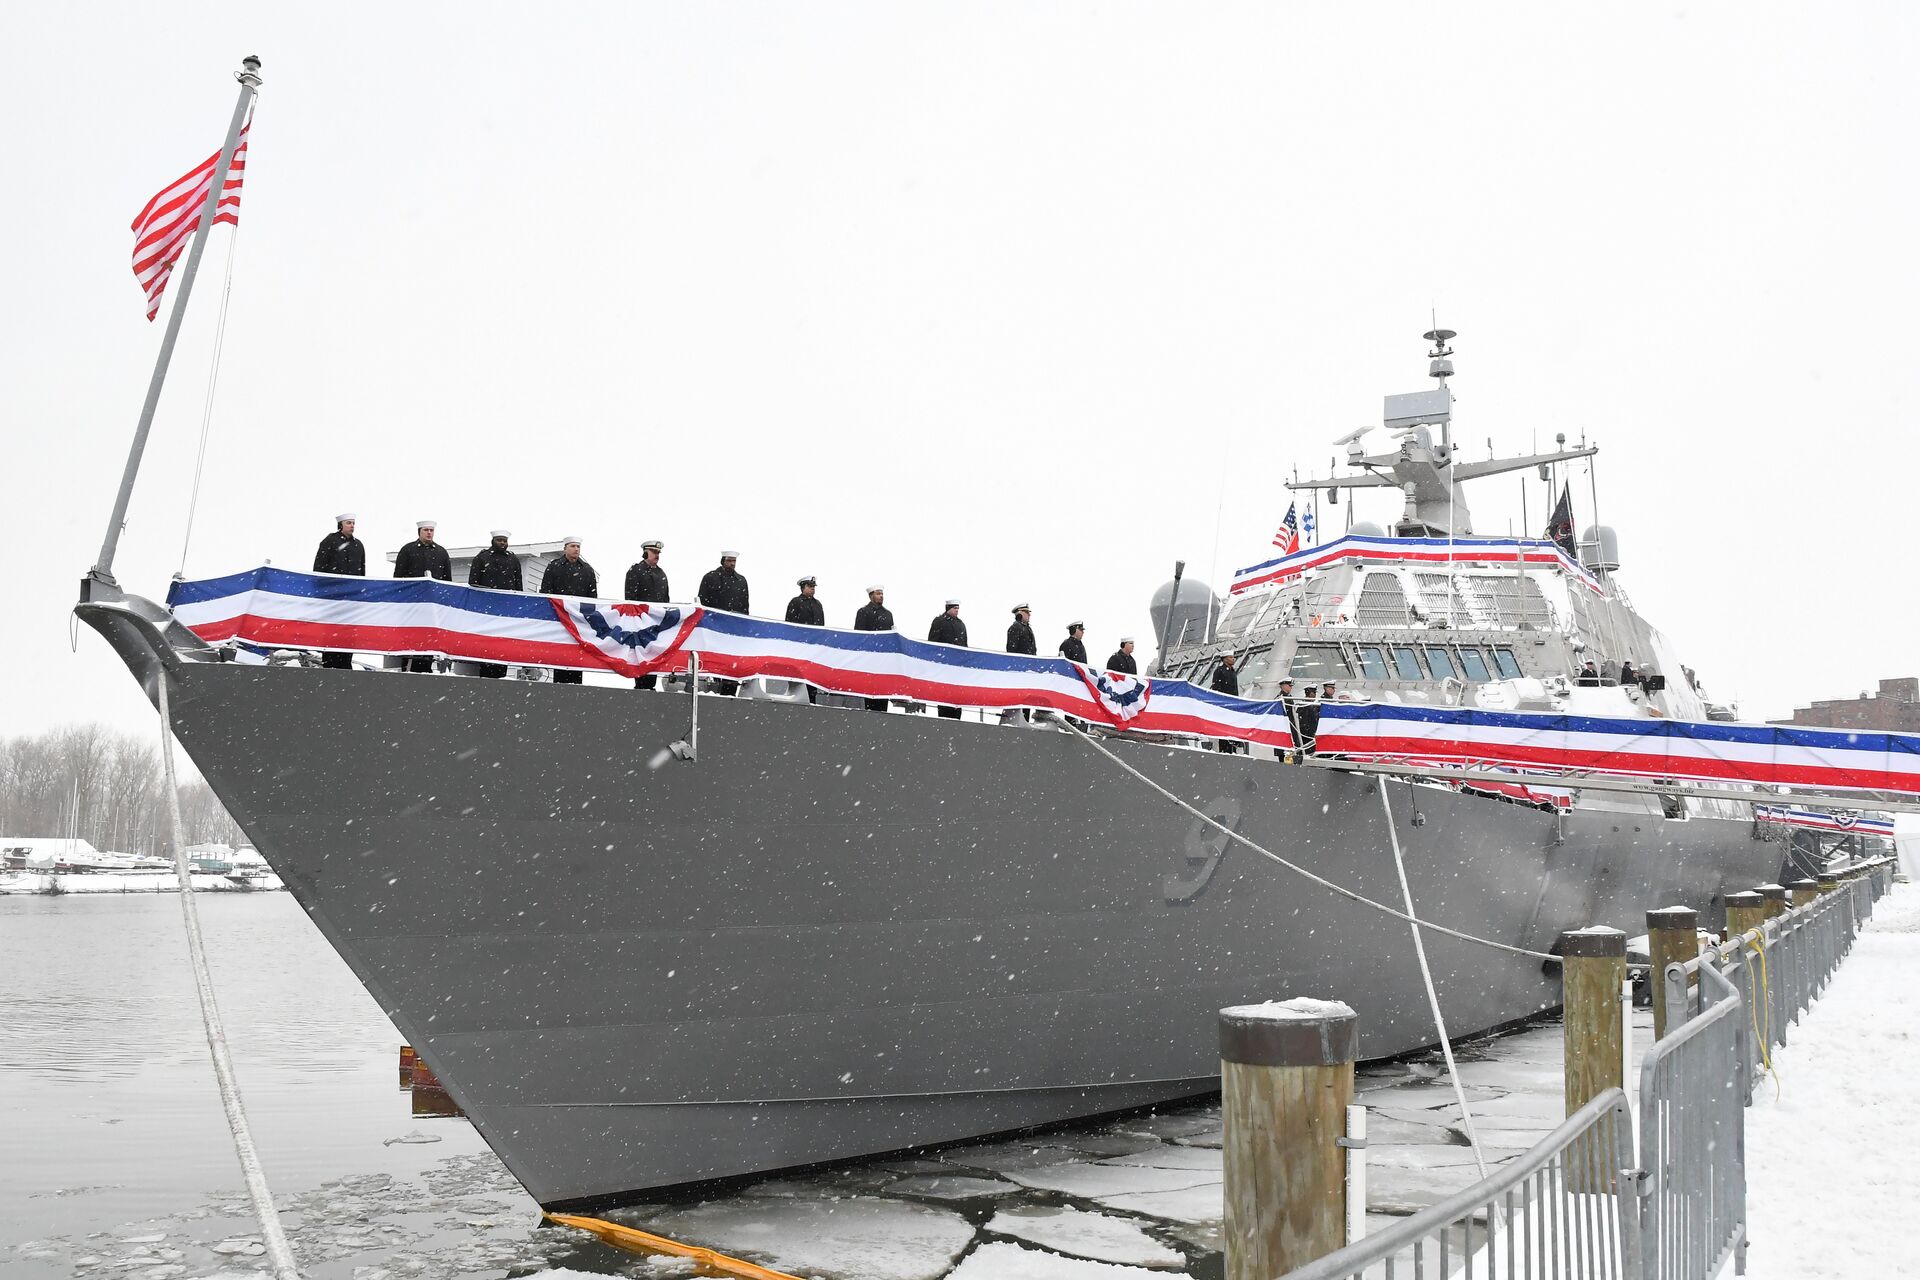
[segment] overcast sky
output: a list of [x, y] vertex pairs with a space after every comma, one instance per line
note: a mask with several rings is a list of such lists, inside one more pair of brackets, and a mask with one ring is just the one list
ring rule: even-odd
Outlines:
[[[1457, 331], [1456, 430], [1468, 458], [1545, 446], [1557, 430], [1597, 442], [1600, 517], [1619, 530], [1625, 589], [1710, 687], [1758, 719], [1920, 669], [1913, 532], [1919, 459], [1914, 170], [1916, 6], [1762, 6], [911, 4], [858, 5], [203, 7], [14, 6], [0, 22], [0, 94], [12, 181], [0, 225], [11, 250], [0, 336], [7, 540], [15, 564], [0, 642], [0, 734], [85, 718], [145, 729], [152, 713], [96, 635], [68, 647], [74, 586], [94, 557], [159, 339], [129, 269], [129, 221], [151, 194], [218, 146], [244, 53], [265, 59], [212, 433], [187, 574], [207, 577], [267, 560], [304, 569], [337, 510], [354, 509], [376, 566], [429, 515], [448, 544], [578, 533], [607, 584], [657, 535], [679, 599], [732, 546], [761, 613], [778, 612], [802, 572], [818, 573], [830, 623], [845, 625], [874, 579], [912, 634], [957, 594], [976, 643], [999, 646], [1011, 603], [1031, 600], [1044, 652], [1082, 615], [1096, 659], [1147, 624], [1145, 601], [1178, 556], [1217, 586], [1267, 551], [1293, 467], [1326, 469], [1335, 436], [1379, 419], [1382, 394], [1423, 389], [1429, 313]], [[158, 598], [179, 565], [228, 231], [210, 246], [117, 564], [126, 587]], [[1469, 489], [1479, 532], [1519, 524], [1521, 481], [1501, 476]], [[1359, 514], [1390, 520], [1398, 499], [1371, 494]]]

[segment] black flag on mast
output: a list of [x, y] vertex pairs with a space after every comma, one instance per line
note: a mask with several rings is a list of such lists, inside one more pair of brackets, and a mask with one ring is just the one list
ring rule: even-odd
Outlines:
[[1569, 488], [1563, 484], [1563, 491], [1552, 513], [1545, 533], [1547, 537], [1560, 546], [1571, 559], [1578, 561], [1578, 550], [1574, 537]]

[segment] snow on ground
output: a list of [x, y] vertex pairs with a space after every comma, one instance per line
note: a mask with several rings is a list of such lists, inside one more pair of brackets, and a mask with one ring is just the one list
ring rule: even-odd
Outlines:
[[[75, 874], [22, 871], [0, 872], [0, 895], [114, 894], [127, 893], [178, 892], [178, 880], [172, 872], [111, 872]], [[269, 874], [255, 879], [248, 885], [236, 884], [223, 875], [196, 873], [190, 877], [196, 891], [241, 892], [285, 889], [279, 877]]]
[[1920, 1061], [1920, 890], [1902, 885], [1875, 904], [1875, 913], [1832, 982], [1773, 1057], [1780, 1090], [1763, 1078], [1747, 1116], [1748, 1277], [1752, 1280], [1920, 1276], [1920, 1264], [1904, 1223], [1920, 1193], [1920, 1172], [1913, 1155], [1920, 1147]]

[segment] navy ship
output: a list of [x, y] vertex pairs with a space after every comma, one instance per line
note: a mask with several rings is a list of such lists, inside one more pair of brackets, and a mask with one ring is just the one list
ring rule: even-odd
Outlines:
[[[1402, 769], [1214, 751], [1210, 742], [1109, 736], [1101, 744], [1180, 802], [1140, 785], [1065, 724], [1018, 727], [770, 697], [716, 697], [612, 687], [234, 662], [150, 602], [95, 576], [77, 608], [156, 701], [164, 678], [177, 739], [271, 867], [532, 1196], [550, 1209], [605, 1205], [674, 1186], [899, 1151], [1201, 1095], [1217, 1089], [1216, 1009], [1294, 994], [1341, 998], [1356, 1008], [1366, 1057], [1402, 1055], [1436, 1040], [1406, 923], [1262, 860], [1201, 815], [1366, 898], [1397, 903], [1396, 838], [1423, 919], [1524, 951], [1548, 952], [1562, 930], [1604, 923], [1635, 932], [1647, 906], [1682, 901], [1714, 915], [1723, 893], [1773, 878], [1782, 856], [1738, 798], [1654, 782], [1515, 792]], [[1175, 579], [1153, 601], [1159, 680], [1204, 683], [1225, 652], [1241, 661], [1243, 690], [1264, 697], [1286, 676], [1335, 683], [1345, 699], [1703, 719], [1712, 713], [1667, 642], [1625, 599], [1612, 533], [1592, 528], [1573, 557], [1476, 543], [1461, 486], [1478, 475], [1565, 464], [1591, 449], [1476, 463], [1452, 457], [1445, 331], [1434, 331], [1436, 390], [1389, 398], [1382, 424], [1398, 445], [1369, 455], [1355, 433], [1351, 476], [1297, 482], [1300, 493], [1397, 486], [1407, 509], [1392, 531], [1361, 527], [1248, 575], [1224, 606], [1205, 584]], [[1493, 1029], [1557, 1005], [1557, 975], [1538, 959], [1431, 932], [1426, 946], [1453, 1034]], [[698, 697], [698, 760], [671, 759], [688, 723]], [[1576, 678], [1589, 658], [1615, 674]]]

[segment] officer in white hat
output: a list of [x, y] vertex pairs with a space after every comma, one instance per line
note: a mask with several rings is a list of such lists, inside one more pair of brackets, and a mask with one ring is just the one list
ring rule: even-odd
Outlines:
[[[347, 511], [336, 516], [336, 530], [321, 540], [313, 563], [313, 572], [365, 577], [365, 547], [355, 535], [356, 515]], [[322, 668], [351, 669], [351, 652], [330, 652], [322, 654]]]
[[[750, 612], [749, 586], [746, 578], [736, 570], [737, 552], [728, 550], [721, 553], [719, 566], [707, 572], [702, 579], [698, 595], [699, 603], [704, 607], [745, 615]], [[724, 695], [736, 695], [740, 684], [735, 681], [715, 679], [714, 692]]]
[[[671, 596], [668, 575], [660, 565], [660, 558], [664, 548], [663, 540], [651, 539], [642, 543], [643, 558], [630, 566], [624, 581], [624, 599], [641, 603], [667, 603]], [[635, 688], [652, 690], [657, 687], [657, 676], [649, 674], [635, 678]]]
[[[436, 521], [424, 519], [416, 522], [416, 539], [402, 547], [395, 555], [393, 576], [397, 579], [430, 578], [449, 583], [452, 577], [451, 559], [445, 548], [436, 542]], [[432, 672], [435, 659], [428, 655], [414, 655], [405, 660], [408, 672]]]
[[[540, 589], [542, 594], [597, 599], [598, 591], [597, 572], [581, 555], [581, 538], [576, 535], [565, 535], [561, 556], [549, 562], [543, 573]], [[557, 684], [583, 684], [581, 671], [554, 669], [553, 682]]]
[[1134, 675], [1138, 675], [1137, 662], [1133, 655], [1135, 644], [1134, 637], [1122, 637], [1118, 650], [1107, 659], [1106, 669], [1113, 672], [1118, 672]]
[[1037, 641], [1031, 626], [1031, 611], [1028, 604], [1023, 603], [1015, 605], [1012, 611], [1014, 620], [1007, 630], [1006, 653], [1037, 656]]

